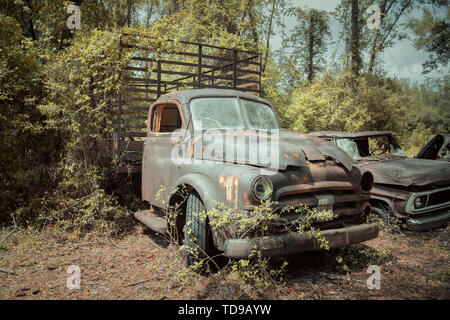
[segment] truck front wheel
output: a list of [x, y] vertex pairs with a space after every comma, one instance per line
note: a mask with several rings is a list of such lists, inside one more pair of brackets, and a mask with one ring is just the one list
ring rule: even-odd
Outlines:
[[197, 192], [193, 191], [188, 197], [186, 211], [186, 222], [184, 234], [184, 243], [186, 247], [185, 254], [185, 264], [187, 268], [198, 262], [202, 262], [200, 268], [204, 270], [205, 267], [210, 266], [210, 262], [212, 261], [212, 255], [215, 251], [212, 235], [205, 213], [206, 212], [205, 207]]

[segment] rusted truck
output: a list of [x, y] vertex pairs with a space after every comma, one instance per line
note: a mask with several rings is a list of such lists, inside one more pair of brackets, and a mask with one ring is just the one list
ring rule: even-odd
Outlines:
[[438, 134], [425, 145], [419, 152], [416, 157], [417, 158], [422, 159], [437, 160], [450, 161], [450, 134], [446, 134], [440, 133], [442, 134]]
[[396, 137], [390, 131], [375, 131], [351, 133], [327, 131], [323, 132], [311, 132], [310, 136], [318, 137], [331, 142], [343, 149], [355, 160], [361, 170], [370, 170], [374, 176], [374, 187], [370, 193], [372, 210], [387, 219], [393, 216], [405, 221], [408, 228], [412, 230], [421, 231], [440, 226], [446, 225], [450, 219], [450, 163], [443, 161], [436, 161], [413, 158], [408, 158], [402, 150]]
[[[367, 196], [373, 184], [373, 177], [369, 172], [362, 175], [349, 156], [334, 145], [295, 132], [280, 130], [279, 120], [270, 103], [261, 98], [261, 53], [179, 40], [158, 53], [125, 35], [121, 40], [122, 51], [133, 50], [133, 57], [122, 73], [122, 88], [120, 96], [111, 110], [115, 120], [113, 150], [116, 172], [142, 176], [142, 199], [150, 204], [150, 210], [136, 212], [135, 217], [154, 231], [164, 233], [175, 231], [188, 247], [200, 247], [201, 251], [209, 255], [221, 251], [226, 257], [248, 258], [255, 246], [263, 256], [282, 255], [296, 252], [317, 250], [321, 247], [315, 239], [276, 229], [268, 238], [245, 235], [230, 227], [211, 230], [208, 219], [202, 219], [194, 214], [204, 210], [209, 212], [220, 202], [237, 212], [252, 213], [266, 198], [278, 203], [276, 210], [283, 206], [298, 207], [302, 205], [325, 210], [332, 210], [336, 217], [330, 221], [319, 221], [315, 224], [320, 227], [331, 248], [361, 242], [378, 236], [377, 225], [360, 222], [371, 211]], [[179, 203], [180, 214], [176, 215], [175, 230], [172, 230], [170, 207]], [[185, 186], [187, 197], [180, 197], [178, 192], [172, 192]], [[188, 253], [185, 260], [188, 265], [196, 260]], [[194, 234], [196, 242], [190, 242], [186, 234]]]
[[[231, 258], [248, 258], [254, 249], [260, 251], [262, 256], [274, 256], [321, 249], [315, 238], [279, 230], [270, 236], [252, 238], [243, 236], [232, 227], [213, 230], [208, 226], [208, 219], [202, 219], [194, 214], [211, 211], [220, 202], [238, 211], [251, 212], [256, 206], [269, 199], [274, 202], [274, 209], [286, 206], [298, 207], [302, 205], [331, 210], [336, 217], [331, 221], [315, 223], [327, 240], [330, 248], [341, 247], [375, 238], [378, 234], [378, 226], [372, 223], [365, 223], [364, 217], [372, 211], [367, 197], [373, 185], [373, 176], [367, 169], [363, 175], [348, 154], [332, 144], [301, 133], [281, 129], [278, 117], [272, 105], [263, 98], [240, 91], [221, 89], [194, 89], [177, 91], [163, 95], [150, 108], [148, 119], [148, 132], [145, 140], [142, 164], [142, 198], [151, 205], [150, 212], [136, 212], [135, 217], [154, 231], [168, 232], [167, 211], [169, 206], [178, 203], [180, 210], [175, 223], [178, 234], [185, 235], [185, 245], [198, 247], [207, 255], [216, 250]], [[185, 188], [188, 194], [187, 199], [182, 199], [173, 190]], [[195, 260], [187, 254], [186, 260], [187, 266]], [[187, 240], [190, 233], [194, 234], [195, 243]], [[261, 153], [261, 148], [269, 148], [271, 152]], [[269, 154], [270, 162], [260, 154]], [[222, 148], [217, 148], [218, 137], [221, 142]]]

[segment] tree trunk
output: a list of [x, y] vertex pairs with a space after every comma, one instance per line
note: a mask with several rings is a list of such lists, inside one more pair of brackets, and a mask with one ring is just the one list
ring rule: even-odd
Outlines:
[[[374, 69], [376, 56], [380, 49], [379, 41], [380, 37], [380, 29], [377, 27], [376, 32], [374, 39], [372, 43], [370, 54], [370, 59], [368, 71], [369, 74], [372, 74]], [[388, 12], [395, 0], [392, 0], [391, 4], [387, 10], [386, 11], [386, 7], [388, 0], [384, 0], [381, 5], [380, 10], [381, 14], [380, 21], [380, 28], [383, 24], [383, 20], [385, 16]]]
[[[24, 0], [24, 6], [23, 4], [21, 9], [22, 19], [22, 26], [23, 32], [26, 37], [30, 37], [35, 41], [37, 40], [37, 36], [35, 31], [33, 22], [32, 17], [33, 8], [32, 5], [31, 0]], [[29, 8], [30, 12], [27, 12], [24, 8], [25, 6]]]
[[372, 74], [373, 72], [374, 67], [375, 63], [376, 55], [378, 52], [378, 47], [377, 49], [379, 37], [380, 33], [378, 28], [376, 31], [376, 32], [372, 45], [370, 55], [370, 59], [368, 71], [369, 74]]
[[361, 63], [362, 65], [360, 54], [360, 39], [359, 16], [359, 5], [358, 0], [352, 0], [351, 5], [351, 45], [350, 49], [351, 61], [351, 66], [352, 74], [357, 77], [359, 75], [361, 68]]
[[314, 78], [314, 68], [313, 64], [314, 60], [314, 46], [315, 42], [314, 27], [314, 18], [311, 14], [309, 24], [310, 22], [309, 29], [308, 50], [308, 68], [307, 66], [308, 72], [308, 80], [311, 84]]
[[270, 38], [272, 26], [273, 19], [275, 8], [276, 0], [273, 0], [272, 3], [272, 9], [269, 23], [268, 30], [266, 45], [266, 51], [264, 61], [264, 63], [262, 67], [262, 72], [266, 71], [265, 70], [268, 58], [269, 48], [270, 42]]

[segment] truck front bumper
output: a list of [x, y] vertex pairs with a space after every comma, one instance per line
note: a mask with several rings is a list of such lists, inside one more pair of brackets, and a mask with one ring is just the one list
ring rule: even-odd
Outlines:
[[450, 221], [450, 209], [443, 209], [445, 210], [438, 211], [429, 216], [418, 218], [410, 218], [406, 220], [406, 224], [409, 229], [415, 231], [423, 231], [434, 228], [446, 225], [447, 222]]
[[[319, 242], [314, 238], [303, 234], [283, 234], [285, 235], [263, 237], [247, 239], [230, 239], [225, 241], [224, 248], [224, 255], [231, 258], [248, 258], [255, 249], [260, 252], [262, 256], [280, 256], [294, 253], [316, 251], [323, 250], [320, 246]], [[347, 245], [358, 243], [378, 237], [378, 226], [375, 222], [368, 224], [362, 224], [354, 226], [336, 229], [325, 230], [320, 232], [328, 242], [328, 248], [334, 248], [343, 247]]]

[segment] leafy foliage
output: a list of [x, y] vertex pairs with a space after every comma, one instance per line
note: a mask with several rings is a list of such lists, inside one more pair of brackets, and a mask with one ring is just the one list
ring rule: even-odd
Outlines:
[[408, 26], [412, 29], [416, 36], [414, 44], [416, 48], [425, 50], [429, 55], [429, 59], [423, 63], [423, 73], [428, 73], [432, 70], [436, 69], [440, 64], [445, 67], [448, 65], [448, 61], [450, 57], [450, 33], [449, 29], [450, 9], [446, 0], [441, 6], [447, 6], [447, 13], [445, 18], [435, 17], [428, 8], [424, 9], [422, 20], [416, 19], [411, 20]]
[[282, 54], [283, 62], [288, 65], [283, 69], [290, 71], [286, 76], [291, 86], [296, 86], [302, 78], [305, 73], [309, 82], [314, 80], [316, 73], [323, 71], [324, 57], [327, 47], [327, 39], [331, 36], [328, 23], [328, 14], [324, 11], [317, 10], [313, 9], [305, 10], [298, 8], [290, 8], [289, 14], [296, 18], [297, 23], [289, 38], [283, 41], [283, 51], [291, 51], [287, 56]]
[[[43, 117], [36, 107], [45, 95], [43, 84], [42, 67], [38, 52], [34, 49], [33, 42], [23, 36], [22, 31], [18, 23], [12, 18], [0, 13], [0, 168], [0, 182], [2, 186], [2, 192], [0, 192], [0, 222], [11, 222], [10, 216], [17, 207], [28, 204], [35, 197], [54, 186], [55, 178], [49, 170], [49, 163], [57, 160], [58, 138], [53, 136], [53, 132], [43, 127]], [[41, 188], [36, 188], [37, 184]]]
[[[110, 171], [114, 166], [110, 159], [114, 120], [111, 115], [121, 83], [119, 70], [133, 52], [119, 50], [119, 42], [124, 33], [133, 33], [132, 39], [151, 49], [156, 57], [164, 50], [179, 49], [179, 40], [200, 41], [209, 44], [263, 52], [262, 92], [264, 97], [274, 104], [285, 127], [307, 132], [317, 130], [393, 130], [399, 137], [401, 143], [411, 156], [436, 132], [449, 132], [448, 76], [417, 85], [392, 79], [381, 73], [376, 55], [402, 36], [395, 17], [403, 15], [411, 8], [407, 1], [361, 1], [359, 13], [361, 33], [359, 48], [363, 57], [375, 48], [374, 69], [355, 78], [348, 73], [346, 60], [332, 70], [326, 70], [322, 59], [328, 43], [323, 39], [328, 33], [329, 15], [313, 10], [293, 9], [290, 1], [264, 0], [203, 1], [197, 0], [124, 0], [84, 1], [0, 0], [0, 108], [0, 181], [2, 185], [0, 196], [0, 223], [11, 222], [11, 213], [20, 224], [35, 221], [64, 225], [63, 220], [77, 219], [77, 229], [90, 229], [96, 219], [104, 221], [114, 230], [124, 229], [109, 223], [121, 212], [127, 218], [130, 209], [137, 208], [138, 199], [129, 192], [134, 188], [132, 178], [125, 178], [125, 184]], [[429, 52], [438, 64], [446, 63], [445, 27], [431, 12], [424, 11], [423, 20], [413, 20], [411, 25], [417, 36], [416, 46]], [[278, 60], [269, 49], [270, 37], [283, 30], [283, 18], [293, 13], [299, 21], [287, 39], [294, 53], [288, 63]], [[365, 9], [373, 3], [388, 4], [382, 23], [384, 27], [378, 36], [364, 26]], [[67, 29], [67, 7], [71, 4], [80, 4], [82, 12], [82, 29], [75, 32]], [[349, 0], [344, 0], [334, 14], [344, 26], [350, 27]], [[306, 54], [308, 32], [317, 35], [312, 57]], [[307, 84], [299, 80], [306, 78], [312, 66], [313, 76]], [[349, 34], [343, 34], [343, 43], [349, 43]], [[314, 19], [314, 24], [303, 23]]]

